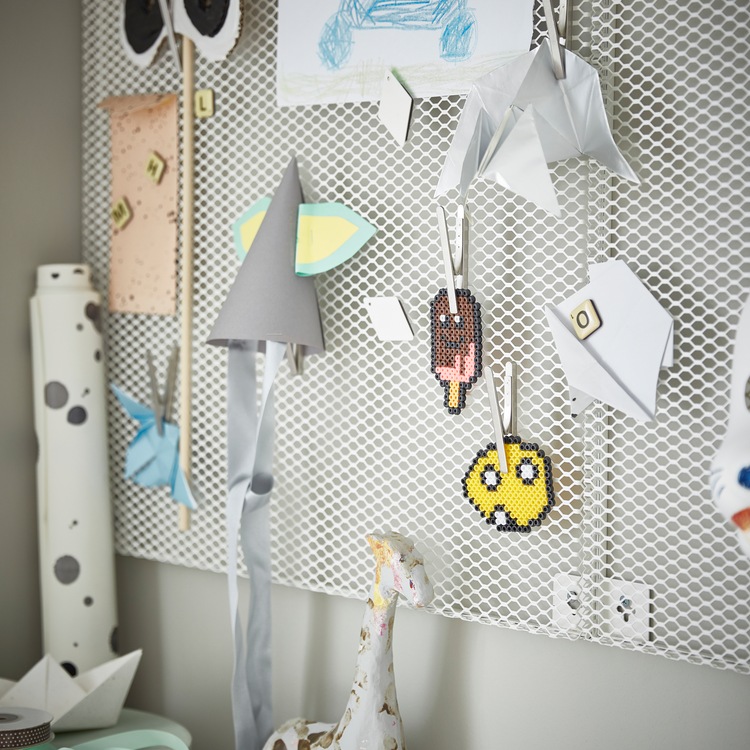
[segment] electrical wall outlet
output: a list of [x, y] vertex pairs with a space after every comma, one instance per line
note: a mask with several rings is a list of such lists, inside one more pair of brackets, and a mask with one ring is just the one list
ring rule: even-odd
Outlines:
[[607, 579], [601, 585], [602, 595], [601, 600], [600, 621], [603, 632], [617, 638], [634, 642], [648, 642], [650, 635], [650, 606], [651, 592], [645, 584], [615, 579]]
[[552, 622], [561, 630], [570, 632], [579, 630], [581, 626], [581, 579], [579, 575], [562, 573], [555, 576], [553, 585]]

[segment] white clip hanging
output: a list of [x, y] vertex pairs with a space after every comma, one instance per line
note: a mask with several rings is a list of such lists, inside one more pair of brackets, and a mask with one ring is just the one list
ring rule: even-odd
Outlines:
[[569, 39], [573, 4], [573, 0], [560, 0], [559, 9], [559, 18], [556, 20], [551, 0], [543, 0], [545, 16], [554, 71], [556, 78], [561, 80], [566, 78], [565, 57], [565, 49], [570, 47]]
[[177, 47], [170, 9], [166, 0], [159, 0], [159, 5], [163, 20], [167, 33], [168, 43], [178, 74], [181, 74], [181, 69], [180, 56]]
[[459, 206], [457, 215], [456, 236], [456, 251], [454, 256], [451, 246], [446, 217], [444, 208], [438, 204], [436, 209], [445, 273], [450, 314], [458, 314], [456, 294], [456, 288], [466, 288], [468, 284], [468, 216], [463, 205]]
[[501, 474], [506, 474], [508, 469], [504, 438], [505, 436], [505, 431], [498, 403], [496, 386], [493, 369], [487, 365], [484, 370], [485, 380], [491, 412], [498, 458], [498, 467]]
[[503, 421], [505, 428], [509, 434], [517, 435], [517, 380], [516, 376], [517, 370], [515, 361], [507, 361], [505, 367], [503, 389], [504, 393], [503, 414]]
[[286, 355], [290, 366], [291, 374], [294, 375], [302, 375], [303, 347], [297, 344], [287, 343], [286, 350]]

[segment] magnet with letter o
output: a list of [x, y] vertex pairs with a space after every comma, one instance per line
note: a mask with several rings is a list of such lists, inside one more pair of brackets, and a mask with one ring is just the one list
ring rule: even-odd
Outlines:
[[584, 340], [593, 333], [600, 328], [602, 324], [592, 301], [586, 300], [571, 311], [570, 315], [575, 333], [580, 340]]

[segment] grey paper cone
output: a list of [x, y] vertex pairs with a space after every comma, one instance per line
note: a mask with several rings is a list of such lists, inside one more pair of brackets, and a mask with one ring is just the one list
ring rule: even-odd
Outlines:
[[312, 278], [296, 276], [295, 263], [298, 209], [303, 200], [296, 161], [293, 157], [274, 196], [255, 238], [231, 288], [208, 339], [209, 345], [228, 346], [231, 341], [258, 341], [260, 350], [264, 350], [266, 340], [303, 345], [307, 354], [324, 352], [324, 345], [317, 296]]

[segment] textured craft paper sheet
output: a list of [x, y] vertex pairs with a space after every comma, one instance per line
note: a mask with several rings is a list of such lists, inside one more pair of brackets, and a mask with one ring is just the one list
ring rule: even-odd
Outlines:
[[[111, 205], [122, 197], [126, 197], [133, 218], [121, 230], [112, 225], [110, 260], [109, 310], [113, 312], [173, 315], [176, 309], [178, 138], [176, 94], [112, 97], [105, 100], [99, 105], [109, 111], [111, 139]], [[153, 182], [146, 172], [146, 164], [153, 151], [166, 163], [160, 183]]]
[[[397, 4], [380, 0], [279, 0], [279, 37], [277, 63], [277, 97], [280, 106], [304, 105], [379, 100], [385, 71], [394, 67], [414, 98], [466, 93], [472, 81], [529, 49], [532, 31], [532, 0], [473, 0], [469, 2], [431, 0], [422, 7], [398, 10]], [[460, 61], [452, 60], [443, 40], [446, 23], [468, 17], [467, 12], [475, 22], [476, 40], [469, 58]], [[326, 35], [326, 24], [338, 15], [337, 29]], [[442, 20], [435, 18], [443, 8]]]

